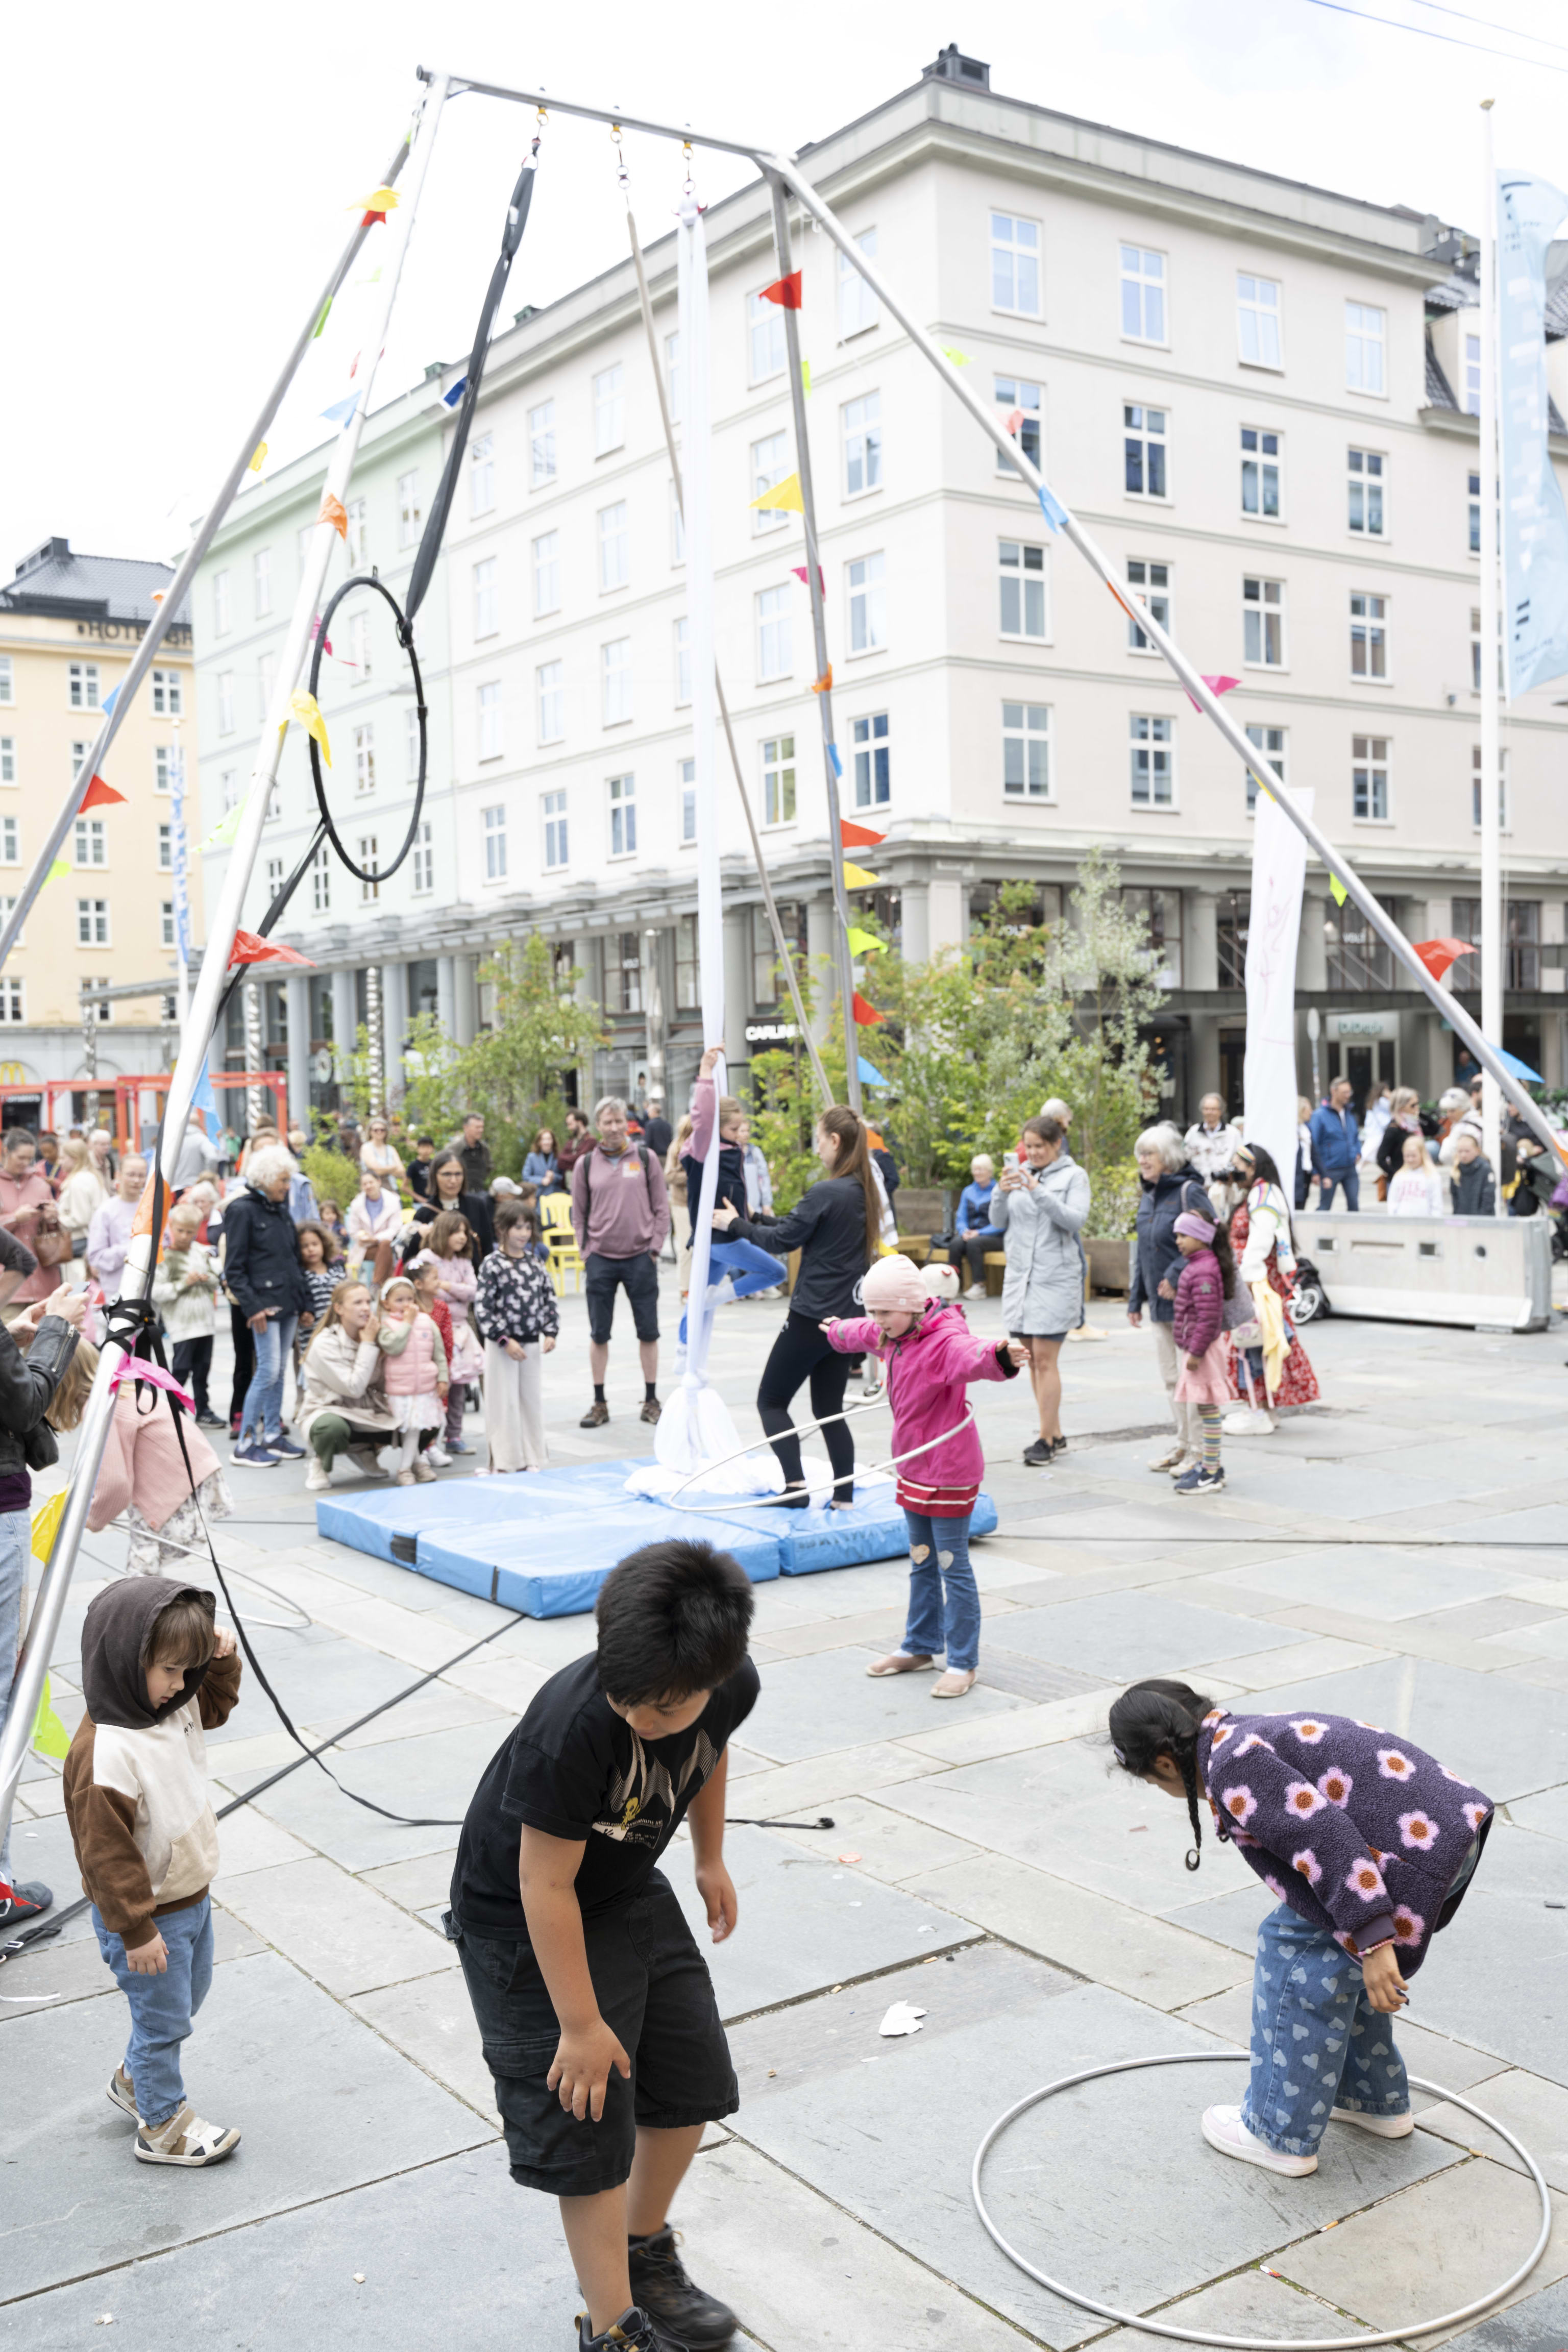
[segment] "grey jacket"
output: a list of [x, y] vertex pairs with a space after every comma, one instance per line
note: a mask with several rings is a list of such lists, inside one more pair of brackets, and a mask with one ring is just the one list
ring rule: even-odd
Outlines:
[[1076, 1328], [1083, 1318], [1084, 1273], [1078, 1237], [1090, 1207], [1090, 1184], [1086, 1171], [1068, 1159], [1060, 1158], [1040, 1173], [1036, 1188], [1005, 1192], [999, 1185], [991, 1202], [991, 1222], [1004, 1234], [1006, 1262], [1002, 1301], [1005, 1328], [1016, 1335], [1052, 1337]]

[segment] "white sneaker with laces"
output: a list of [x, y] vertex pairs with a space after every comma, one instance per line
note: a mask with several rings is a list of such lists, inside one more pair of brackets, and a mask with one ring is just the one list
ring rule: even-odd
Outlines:
[[971, 1285], [963, 1295], [968, 1300], [983, 1300], [988, 1296], [984, 1284]]
[[1373, 2136], [1387, 2139], [1402, 2138], [1412, 2135], [1415, 2126], [1413, 2114], [1409, 2112], [1380, 2116], [1335, 2105], [1331, 2111], [1331, 2120], [1352, 2125]]
[[308, 1465], [305, 1479], [305, 1488], [307, 1492], [320, 1492], [330, 1488], [331, 1485], [330, 1473], [319, 1458], [313, 1457]]
[[426, 1449], [424, 1459], [437, 1468], [449, 1466], [451, 1457], [440, 1444], [432, 1444]]
[[1224, 1433], [1233, 1436], [1266, 1436], [1277, 1433], [1278, 1423], [1270, 1413], [1261, 1410], [1243, 1409], [1226, 1416], [1222, 1424]]
[[1202, 2129], [1205, 2139], [1219, 2152], [1284, 2176], [1300, 2177], [1314, 2173], [1318, 2167], [1318, 2156], [1299, 2157], [1277, 2151], [1249, 2131], [1241, 2121], [1239, 2105], [1214, 2105], [1203, 2112]]

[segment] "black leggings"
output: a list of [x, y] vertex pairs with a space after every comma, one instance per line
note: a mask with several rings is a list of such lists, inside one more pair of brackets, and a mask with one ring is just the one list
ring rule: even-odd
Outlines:
[[[770, 1439], [789, 1486], [804, 1484], [801, 1447], [788, 1408], [804, 1381], [809, 1377], [812, 1415], [816, 1419], [842, 1412], [851, 1366], [850, 1357], [834, 1350], [814, 1319], [790, 1313], [772, 1349], [758, 1390], [757, 1405], [763, 1430]], [[837, 1420], [821, 1433], [835, 1475], [834, 1500], [847, 1503], [853, 1498], [854, 1443], [848, 1423]]]

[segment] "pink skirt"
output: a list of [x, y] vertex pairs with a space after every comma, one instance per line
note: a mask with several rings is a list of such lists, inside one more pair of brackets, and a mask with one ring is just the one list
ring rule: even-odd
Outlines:
[[1223, 1332], [1211, 1344], [1194, 1370], [1184, 1363], [1173, 1391], [1174, 1401], [1205, 1406], [1226, 1407], [1235, 1401], [1228, 1383], [1225, 1339]]

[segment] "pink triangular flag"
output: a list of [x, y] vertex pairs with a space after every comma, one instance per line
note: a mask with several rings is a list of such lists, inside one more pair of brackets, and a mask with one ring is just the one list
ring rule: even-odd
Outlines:
[[[1203, 682], [1217, 698], [1240, 686], [1241, 681], [1237, 678], [1224, 675], [1212, 676], [1201, 673]], [[1189, 692], [1188, 698], [1194, 709], [1202, 711], [1202, 705]]]

